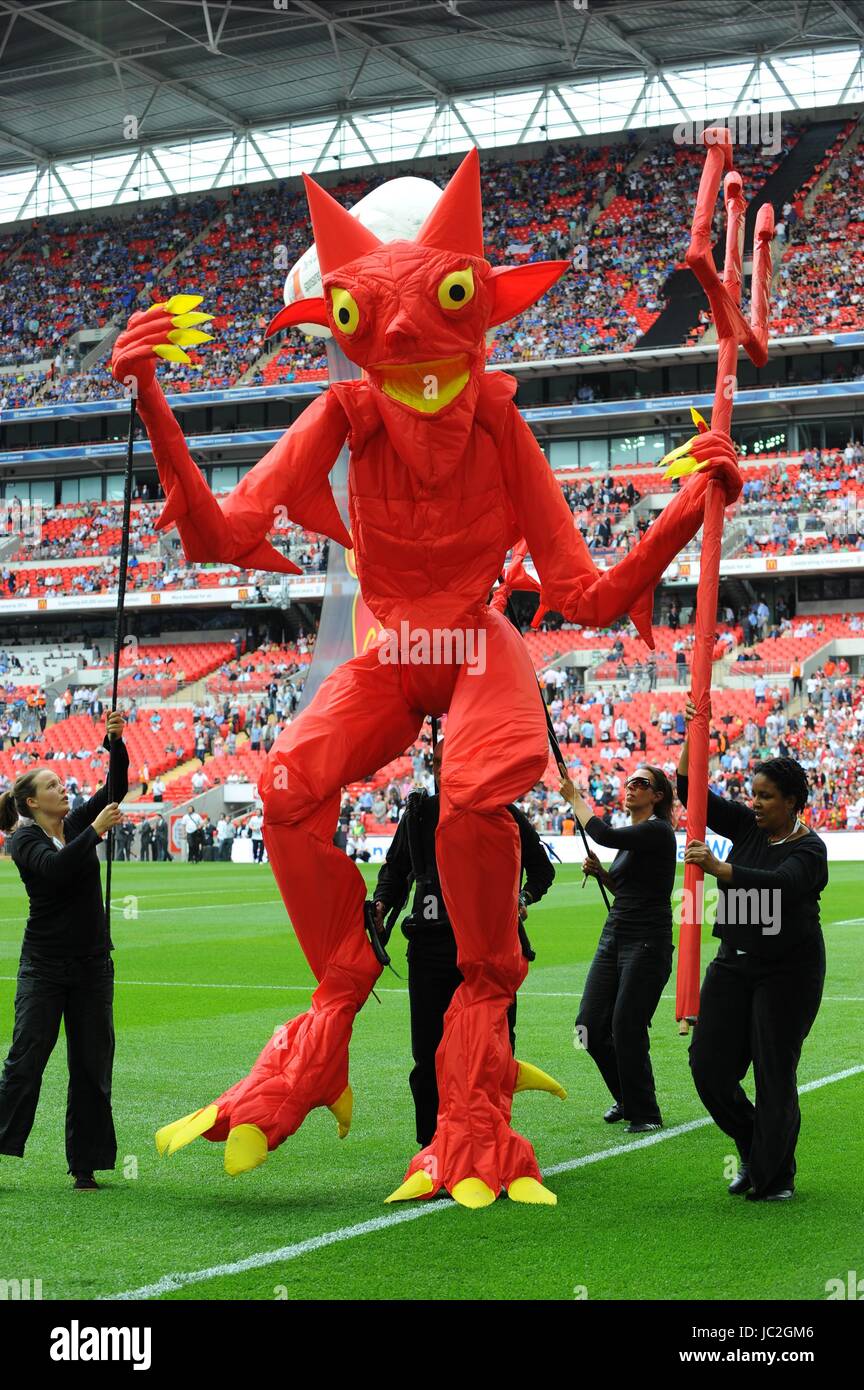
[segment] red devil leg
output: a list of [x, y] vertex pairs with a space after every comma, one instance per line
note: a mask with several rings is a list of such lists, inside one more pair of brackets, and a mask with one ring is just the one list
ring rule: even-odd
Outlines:
[[[216, 1139], [226, 1138], [225, 1169], [233, 1177], [263, 1163], [268, 1154], [298, 1129], [310, 1110], [326, 1105], [336, 1118], [338, 1137], [345, 1137], [350, 1127], [353, 1097], [348, 1081], [348, 1051], [354, 1018], [377, 978], [381, 969], [363, 932], [359, 905], [352, 933], [346, 933], [340, 965], [333, 964], [314, 995], [310, 1010], [279, 1029], [263, 1050], [249, 1074], [219, 1099], [219, 1119], [205, 1137]], [[275, 834], [272, 828], [268, 837], [268, 854]]]
[[[441, 1101], [436, 1132], [431, 1144], [413, 1158], [405, 1182], [390, 1201], [432, 1195], [444, 1185], [459, 1205], [474, 1208], [490, 1205], [503, 1190], [515, 1200], [555, 1200], [542, 1186], [540, 1171], [530, 1142], [510, 1127], [510, 1102], [518, 1068], [509, 1049], [506, 1014], [513, 991], [485, 969], [472, 971], [456, 994], [447, 1015], [437, 1063]], [[529, 1188], [547, 1194], [542, 1198], [524, 1196]], [[517, 966], [520, 979], [525, 968]]]
[[[509, 912], [503, 899], [499, 932], [493, 930], [494, 913], [484, 913], [485, 931], [473, 951], [462, 928], [485, 891], [487, 901], [499, 869], [506, 884], [508, 855], [517, 866], [518, 834], [510, 814], [505, 811], [484, 816], [469, 812], [462, 816], [444, 815], [439, 827], [438, 854], [449, 908], [454, 869], [453, 850], [459, 851], [459, 871], [465, 875], [460, 895], [463, 917], [456, 928], [459, 945], [459, 966], [464, 978], [448, 1010], [436, 1061], [440, 1101], [437, 1127], [432, 1142], [413, 1159], [403, 1184], [388, 1200], [430, 1197], [444, 1186], [459, 1204], [473, 1208], [490, 1205], [503, 1190], [514, 1200], [554, 1204], [555, 1196], [542, 1187], [541, 1176], [530, 1142], [510, 1127], [511, 1097], [520, 1080], [520, 1067], [510, 1049], [506, 1015], [510, 1002], [528, 970], [517, 938], [515, 883]], [[527, 1068], [521, 1078], [525, 1086], [546, 1074], [529, 1077]], [[475, 847], [482, 843], [484, 864], [478, 864]]]
[[365, 979], [355, 978], [354, 988], [347, 988], [347, 978], [325, 981], [315, 993], [310, 1010], [279, 1029], [265, 1047], [248, 1075], [229, 1089], [214, 1103], [159, 1130], [155, 1139], [161, 1156], [169, 1156], [199, 1137], [225, 1144], [224, 1167], [232, 1177], [261, 1165], [270, 1153], [298, 1128], [310, 1110], [326, 1105], [335, 1117], [340, 1139], [349, 1133], [354, 1099], [348, 1080], [348, 1049], [354, 1017], [381, 969], [363, 937], [369, 957]]
[[340, 1138], [349, 1132], [353, 1099], [348, 1082], [348, 1050], [355, 1015], [364, 1004], [381, 970], [364, 928], [365, 882], [356, 865], [332, 843], [338, 815], [340, 788], [393, 757], [414, 739], [421, 718], [407, 707], [397, 668], [380, 663], [374, 650], [342, 666], [325, 681], [308, 709], [285, 730], [272, 751], [258, 784], [264, 807], [264, 834], [270, 863], [298, 940], [319, 983], [308, 1012], [291, 1021], [268, 1042], [248, 1076], [220, 1097], [218, 1121], [206, 1137], [226, 1140], [225, 1168], [233, 1175], [256, 1166], [301, 1125], [309, 1110], [326, 1106], [332, 1111]]
[[458, 966], [464, 978], [448, 1009], [436, 1060], [439, 1095], [438, 1124], [431, 1144], [414, 1158], [395, 1199], [431, 1195], [444, 1186], [462, 1206], [487, 1206], [504, 1190], [516, 1201], [536, 1200], [541, 1176], [530, 1142], [510, 1127], [512, 1097], [519, 1080], [519, 1067], [510, 1050], [506, 1013], [528, 970], [517, 934], [517, 899], [520, 857], [519, 832], [506, 806], [543, 776], [548, 756], [544, 715], [534, 673], [520, 637], [501, 614], [488, 612], [485, 622], [485, 670], [480, 680], [461, 670], [450, 706], [442, 769], [441, 809], [436, 845], [441, 886], [458, 945]]

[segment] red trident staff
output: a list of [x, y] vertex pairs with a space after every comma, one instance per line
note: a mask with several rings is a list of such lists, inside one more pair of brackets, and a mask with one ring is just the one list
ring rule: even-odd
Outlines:
[[[759, 209], [755, 228], [750, 323], [740, 309], [745, 206], [740, 175], [733, 167], [731, 134], [724, 126], [706, 129], [701, 140], [708, 148], [698, 192], [686, 261], [699, 280], [708, 297], [718, 337], [718, 361], [711, 429], [729, 434], [734, 399], [738, 351], [742, 345], [756, 367], [767, 363], [768, 319], [772, 270], [770, 243], [774, 235], [774, 210], [768, 202]], [[691, 687], [696, 713], [690, 724], [687, 839], [704, 841], [706, 832], [710, 694], [725, 500], [721, 483], [711, 480], [706, 490]], [[698, 1017], [703, 870], [690, 862], [685, 867], [685, 911], [682, 916], [677, 973], [676, 1017], [683, 1035]], [[727, 218], [724, 272], [721, 280], [715, 267], [711, 237], [712, 218], [724, 169], [723, 194]], [[688, 454], [691, 441], [666, 456], [667, 477], [681, 476], [700, 468]], [[709, 428], [697, 411], [691, 412], [700, 433]]]

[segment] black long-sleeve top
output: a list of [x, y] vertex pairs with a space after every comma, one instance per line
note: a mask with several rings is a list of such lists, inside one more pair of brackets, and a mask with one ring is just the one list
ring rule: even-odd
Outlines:
[[[812, 830], [798, 839], [772, 845], [748, 806], [708, 791], [706, 820], [709, 828], [733, 842], [726, 862], [732, 865], [732, 883], [717, 883], [716, 923], [712, 934], [735, 948], [766, 959], [780, 959], [820, 931], [819, 897], [828, 882], [827, 851], [822, 838]], [[676, 788], [682, 804], [687, 806], [688, 778], [679, 774]]]
[[20, 826], [11, 837], [10, 852], [28, 895], [30, 908], [22, 948], [23, 957], [33, 953], [57, 958], [91, 956], [113, 950], [105, 913], [97, 848], [101, 838], [92, 827], [98, 813], [113, 800], [120, 801], [128, 790], [128, 753], [122, 739], [109, 740], [109, 779], [83, 806], [67, 815], [62, 824], [66, 846], [59, 850], [50, 836], [36, 824]]
[[[438, 874], [435, 853], [435, 834], [439, 817], [439, 796], [434, 795], [422, 798], [419, 815], [419, 857], [423, 865], [415, 865], [411, 852], [409, 833], [411, 811], [406, 811], [399, 823], [385, 861], [380, 870], [373, 896], [374, 901], [383, 903], [386, 911], [403, 903], [408, 895], [411, 878], [417, 867], [423, 870], [416, 878], [411, 917], [416, 922], [449, 923]], [[555, 871], [537, 833], [526, 816], [516, 806], [508, 805], [507, 809], [515, 821], [520, 835], [521, 857], [520, 883], [524, 872], [525, 887], [534, 903], [548, 891], [555, 876]]]
[[674, 830], [668, 821], [655, 817], [615, 830], [594, 815], [584, 826], [587, 835], [597, 844], [619, 850], [608, 871], [615, 896], [605, 925], [622, 940], [671, 938], [672, 930], [671, 895], [674, 887], [677, 847]]

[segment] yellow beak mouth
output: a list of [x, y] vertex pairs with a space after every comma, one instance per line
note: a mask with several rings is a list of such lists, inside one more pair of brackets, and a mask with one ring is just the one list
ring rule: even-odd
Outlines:
[[373, 366], [370, 370], [380, 378], [380, 389], [391, 398], [422, 413], [433, 414], [441, 410], [459, 395], [467, 384], [470, 376], [468, 354], [461, 354], [455, 357], [401, 365], [383, 364]]

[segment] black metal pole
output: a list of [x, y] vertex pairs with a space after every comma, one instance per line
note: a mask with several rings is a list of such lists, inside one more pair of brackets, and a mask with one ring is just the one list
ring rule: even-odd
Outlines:
[[[535, 671], [535, 678], [546, 721], [548, 737], [555, 761], [562, 776], [569, 775], [552, 722], [548, 707], [544, 698], [542, 689]], [[506, 615], [518, 632], [521, 632], [509, 594], [506, 601]], [[584, 828], [575, 816], [576, 821], [586, 854], [591, 854]], [[611, 911], [611, 905], [602, 881], [598, 877], [597, 882], [607, 911]], [[502, 575], [500, 582], [504, 582]]]
[[[134, 440], [136, 416], [135, 394], [130, 396], [130, 407], [123, 508], [121, 551], [119, 563], [117, 603], [115, 617], [111, 711], [115, 711], [117, 706], [120, 658], [124, 633], [125, 601], [129, 548], [133, 470]], [[106, 844], [106, 882], [105, 905], [108, 934], [110, 939], [111, 909], [111, 884], [114, 843], [114, 826], [109, 829]], [[113, 783], [109, 740], [108, 800], [113, 802]]]

